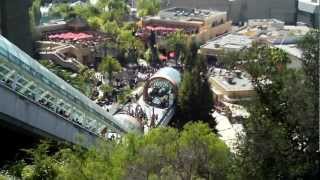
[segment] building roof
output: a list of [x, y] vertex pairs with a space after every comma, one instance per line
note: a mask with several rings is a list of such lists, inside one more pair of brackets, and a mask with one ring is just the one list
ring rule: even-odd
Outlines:
[[231, 50], [237, 51], [241, 50], [245, 48], [251, 47], [251, 45], [253, 41], [251, 38], [243, 35], [232, 34], [228, 34], [228, 35], [217, 38], [213, 40], [209, 41], [205, 44], [201, 46], [201, 48], [210, 49], [220, 49], [222, 48], [226, 50]]
[[[224, 69], [215, 68], [214, 71], [214, 76], [209, 79], [210, 81], [214, 81], [216, 83], [222, 88], [226, 91], [249, 91], [254, 90], [254, 88], [248, 74], [243, 72], [241, 72], [241, 76], [239, 77]], [[228, 82], [228, 78], [230, 78], [232, 79], [232, 83]]]
[[300, 11], [309, 12], [307, 13], [312, 13], [312, 14], [316, 12], [317, 6], [319, 9], [320, 4], [319, 6], [320, 0], [299, 0], [298, 3], [298, 8]]
[[[301, 58], [301, 51], [296, 45], [299, 40], [306, 34], [310, 31], [310, 28], [306, 26], [290, 26], [284, 25], [284, 22], [274, 19], [253, 19], [248, 22], [246, 27], [241, 29], [234, 33], [221, 36], [209, 41], [205, 44], [201, 46], [201, 50], [209, 51], [203, 53], [211, 54], [216, 53], [214, 50], [218, 50], [237, 51], [241, 50], [245, 48], [251, 47], [252, 42], [257, 41], [262, 41], [269, 44], [282, 49], [291, 55], [296, 57]], [[210, 50], [214, 51], [209, 52]]]
[[181, 22], [187, 22], [191, 24], [198, 24], [200, 25], [209, 18], [213, 16], [218, 16], [222, 15], [226, 16], [227, 12], [221, 11], [206, 10], [202, 9], [173, 7], [175, 8], [173, 8], [165, 9], [160, 11], [157, 16], [147, 17], [146, 20], [168, 21]]
[[304, 36], [304, 35], [311, 29], [305, 26], [286, 26], [285, 27], [284, 22], [274, 19], [251, 19], [253, 20], [249, 20], [247, 27], [235, 33], [247, 36], [251, 38], [263, 40], [271, 44], [293, 44], [297, 43], [298, 39]]

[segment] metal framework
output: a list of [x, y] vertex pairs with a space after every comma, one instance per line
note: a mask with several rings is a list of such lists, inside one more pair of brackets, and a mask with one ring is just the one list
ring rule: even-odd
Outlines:
[[8, 87], [16, 91], [17, 93], [26, 97], [30, 100], [38, 103], [52, 112], [64, 117], [67, 120], [69, 120], [87, 130], [100, 136], [105, 136], [109, 132], [120, 134], [135, 130], [133, 129], [128, 129], [128, 126], [124, 126], [118, 122], [108, 113], [77, 90], [51, 72], [7, 40], [0, 35], [0, 84]]

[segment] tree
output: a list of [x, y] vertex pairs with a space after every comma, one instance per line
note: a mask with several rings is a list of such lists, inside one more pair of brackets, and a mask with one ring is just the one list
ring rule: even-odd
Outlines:
[[103, 19], [100, 17], [100, 13], [98, 8], [94, 6], [89, 3], [84, 3], [86, 4], [81, 4], [73, 6], [72, 9], [72, 13], [73, 13], [77, 16], [81, 17], [87, 20], [88, 22], [90, 18], [98, 18]]
[[102, 22], [102, 25], [101, 30], [106, 33], [109, 34], [109, 35], [114, 37], [114, 39], [117, 39], [118, 33], [119, 35], [120, 28], [118, 24], [114, 21], [105, 21], [107, 22]]
[[25, 150], [31, 157], [33, 161], [33, 165], [26, 165], [23, 169], [21, 173], [22, 177], [25, 179], [32, 179], [36, 180], [45, 179], [52, 179], [57, 176], [58, 171], [56, 167], [56, 163], [54, 162], [54, 158], [48, 155], [49, 151], [50, 144], [46, 142], [42, 142], [42, 143], [38, 145], [38, 147], [33, 150]]
[[54, 5], [50, 8], [49, 15], [49, 16], [56, 17], [60, 17], [66, 19], [68, 19], [74, 16], [75, 14], [72, 7], [70, 6], [66, 3], [59, 3]]
[[75, 77], [73, 76], [74, 72], [70, 71], [70, 70], [63, 67], [59, 65], [57, 65], [52, 62], [48, 60], [40, 60], [40, 63], [58, 76], [68, 83], [70, 83], [73, 87], [77, 89], [83, 93], [87, 96], [90, 96], [92, 93], [92, 89], [94, 82], [95, 81], [93, 77], [94, 71], [90, 70], [87, 68], [81, 69], [79, 74], [76, 76]]
[[96, 5], [96, 6], [100, 11], [102, 15], [106, 20], [111, 21], [115, 21], [119, 24], [121, 24], [124, 20], [126, 15], [129, 14], [129, 10], [125, 0], [100, 0]]
[[105, 97], [107, 94], [111, 94], [113, 89], [112, 87], [106, 84], [103, 84], [100, 88], [101, 91], [103, 91]]
[[[319, 108], [319, 104], [318, 97], [320, 96], [319, 89], [319, 70], [320, 48], [319, 50], [320, 42], [319, 43], [320, 35], [320, 31], [319, 29], [317, 30], [313, 30], [306, 34], [303, 39], [302, 38], [298, 44], [301, 49], [303, 49], [303, 56], [302, 60], [303, 64], [303, 68], [306, 75], [307, 80], [306, 83], [307, 86], [310, 90], [310, 96], [312, 100], [313, 98], [313, 108], [314, 112], [318, 110]], [[320, 118], [318, 113], [314, 113], [314, 118], [312, 119], [316, 120]]]
[[160, 0], [138, 0], [137, 3], [138, 16], [142, 17], [150, 15], [154, 15], [158, 13], [160, 9]]
[[40, 8], [41, 4], [41, 0], [33, 0], [32, 5], [29, 10], [30, 28], [32, 35], [33, 40], [35, 40], [38, 36], [37, 32], [36, 31], [36, 26], [38, 26], [40, 22], [41, 16]]
[[109, 84], [111, 84], [113, 78], [113, 74], [114, 72], [118, 72], [121, 71], [121, 66], [119, 62], [115, 59], [109, 56], [108, 56], [104, 58], [99, 66], [99, 71], [100, 71], [105, 74], [106, 73], [108, 74]]
[[198, 53], [198, 51], [200, 47], [198, 43], [192, 38], [189, 38], [187, 42], [187, 47], [186, 52], [187, 52], [183, 59], [182, 59], [185, 71], [186, 70], [191, 71], [195, 65], [197, 61]]
[[257, 93], [257, 98], [248, 104], [244, 104], [250, 113], [250, 117], [244, 121], [244, 128], [245, 134], [240, 140], [238, 155], [240, 174], [242, 179], [312, 179], [319, 175], [319, 161], [313, 159], [319, 156], [318, 147], [318, 129], [314, 128], [315, 124], [318, 124], [319, 119], [314, 119], [316, 110], [313, 105], [313, 101], [310, 97], [310, 90], [307, 85], [306, 74], [302, 71], [287, 68], [285, 64], [289, 61], [287, 55], [281, 51], [265, 46], [257, 46], [245, 55], [249, 59], [244, 67], [251, 75], [253, 84]]
[[100, 143], [88, 150], [77, 147], [64, 147], [60, 148], [55, 152], [49, 154], [47, 145], [41, 145], [34, 149], [29, 150], [31, 153], [29, 164], [24, 167], [25, 171], [29, 168], [28, 173], [22, 174], [22, 179], [28, 178], [49, 179], [217, 179], [221, 180], [228, 179], [232, 173], [229, 170], [233, 158], [228, 148], [211, 130], [206, 124], [200, 123], [190, 124], [186, 125], [181, 132], [172, 128], [163, 128], [152, 129], [147, 135], [142, 136], [135, 134], [126, 134], [119, 142], [111, 141], [104, 141]]
[[175, 58], [176, 64], [177, 67], [178, 63], [178, 59], [180, 59], [181, 53], [186, 53], [186, 47], [187, 37], [183, 32], [179, 31], [172, 33], [166, 38], [166, 42], [167, 46], [170, 51], [174, 51], [176, 54]]
[[144, 51], [144, 44], [138, 39], [133, 35], [133, 31], [132, 30], [128, 30], [124, 28], [120, 29], [120, 32], [119, 32], [117, 41], [119, 45], [119, 48], [118, 48], [121, 53], [124, 53], [124, 56], [127, 61], [128, 62], [132, 62], [137, 63], [137, 59]]
[[201, 120], [209, 124], [211, 128], [215, 128], [216, 123], [211, 114], [212, 109], [214, 104], [213, 99], [213, 95], [208, 81], [206, 63], [203, 57], [196, 56], [196, 59], [192, 59], [195, 63], [194, 67], [188, 67], [191, 69], [185, 69], [182, 80], [179, 90], [178, 97], [178, 112], [179, 116], [180, 124], [183, 125], [189, 121]]
[[33, 22], [35, 26], [39, 25], [41, 17], [40, 7], [41, 5], [41, 0], [33, 0], [31, 8], [29, 10], [29, 15], [32, 22]]
[[144, 54], [144, 57], [146, 61], [150, 64], [152, 61], [152, 52], [150, 48], [148, 48]]
[[218, 61], [217, 62], [218, 64], [223, 66], [225, 68], [229, 70], [233, 70], [238, 64], [239, 60], [240, 62], [242, 58], [241, 57], [242, 53], [240, 52], [223, 52], [221, 56], [218, 57]]

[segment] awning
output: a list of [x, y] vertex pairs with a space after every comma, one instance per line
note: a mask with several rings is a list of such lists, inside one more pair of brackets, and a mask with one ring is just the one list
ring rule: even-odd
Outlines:
[[169, 58], [167, 56], [161, 55], [160, 54], [159, 58], [161, 61], [165, 61]]

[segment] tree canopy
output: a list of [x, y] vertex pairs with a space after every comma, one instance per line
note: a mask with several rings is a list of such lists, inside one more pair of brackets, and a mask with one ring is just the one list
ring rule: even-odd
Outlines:
[[208, 81], [207, 72], [207, 67], [206, 60], [198, 54], [194, 54], [191, 50], [190, 55], [186, 56], [187, 60], [185, 60], [185, 67], [181, 84], [179, 90], [177, 103], [178, 103], [179, 124], [183, 125], [184, 124], [189, 121], [201, 120], [209, 124], [211, 128], [215, 128], [216, 123], [211, 114], [212, 109], [214, 104], [213, 99], [213, 95]]
[[[252, 82], [258, 95], [252, 102], [244, 104], [250, 113], [250, 117], [244, 121], [244, 127], [245, 135], [240, 140], [238, 154], [240, 175], [242, 179], [312, 179], [319, 175], [319, 161], [314, 159], [319, 156], [318, 148], [319, 136], [319, 131], [317, 127], [319, 123], [319, 118], [314, 114], [318, 114], [314, 103], [315, 91], [308, 84], [310, 83], [307, 72], [302, 70], [288, 69], [285, 63], [289, 62], [288, 56], [280, 50], [265, 46], [256, 46], [245, 54], [248, 61], [243, 67], [252, 77]], [[313, 61], [307, 55], [305, 61]], [[311, 43], [316, 41], [314, 40], [308, 42]], [[316, 36], [311, 37], [316, 39]]]
[[121, 66], [119, 62], [115, 59], [109, 56], [108, 56], [104, 58], [99, 66], [99, 71], [100, 71], [105, 74], [106, 72], [108, 75], [109, 83], [111, 83], [113, 78], [113, 73], [116, 72], [122, 71], [121, 70]]
[[138, 16], [142, 17], [150, 15], [154, 15], [158, 13], [160, 9], [161, 1], [159, 0], [137, 0], [137, 4]]
[[27, 179], [129, 179], [170, 179], [174, 180], [179, 179], [230, 179], [232, 175], [229, 168], [233, 158], [227, 147], [209, 128], [206, 124], [200, 123], [187, 124], [181, 132], [171, 128], [160, 128], [151, 130], [147, 135], [141, 136], [133, 134], [129, 134], [125, 136], [118, 142], [113, 141], [103, 142], [89, 150], [85, 150], [77, 147], [65, 147], [59, 148], [57, 152], [52, 152], [52, 148], [50, 148], [50, 143], [42, 143], [37, 148], [26, 151], [30, 154], [31, 163], [21, 162], [19, 168], [12, 169], [15, 175]]
[[176, 31], [178, 32], [172, 33], [167, 37], [166, 38], [166, 44], [169, 51], [172, 51], [176, 53], [175, 59], [176, 61], [176, 65], [178, 65], [178, 58], [179, 60], [181, 55], [182, 57], [182, 54], [186, 54], [187, 49], [186, 45], [187, 45], [188, 36], [182, 32], [180, 31]]

